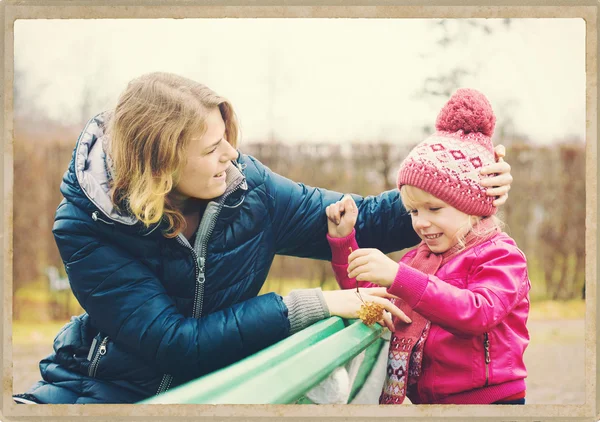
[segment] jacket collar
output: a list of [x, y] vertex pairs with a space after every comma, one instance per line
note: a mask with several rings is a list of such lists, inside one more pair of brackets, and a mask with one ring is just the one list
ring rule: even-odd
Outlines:
[[[132, 215], [118, 212], [112, 201], [110, 194], [112, 161], [107, 151], [110, 145], [110, 138], [106, 133], [106, 125], [110, 117], [110, 112], [103, 112], [91, 119], [80, 136], [74, 153], [74, 169], [77, 181], [82, 192], [104, 215], [114, 222], [122, 223], [128, 226], [133, 226], [141, 222]], [[223, 202], [231, 192], [238, 189], [247, 190], [246, 178], [243, 173], [244, 166], [237, 161], [232, 161], [226, 172], [226, 179], [227, 187], [225, 193], [212, 201]], [[149, 228], [152, 232], [156, 227], [153, 225]]]

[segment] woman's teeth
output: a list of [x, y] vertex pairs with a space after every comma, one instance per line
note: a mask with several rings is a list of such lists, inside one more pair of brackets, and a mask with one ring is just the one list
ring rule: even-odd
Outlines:
[[222, 172], [218, 174], [214, 176], [214, 177], [218, 178], [223, 176], [225, 172]]
[[430, 240], [436, 239], [442, 236], [442, 235], [440, 232], [439, 234], [429, 235], [425, 235], [423, 236], [427, 239], [431, 239]]

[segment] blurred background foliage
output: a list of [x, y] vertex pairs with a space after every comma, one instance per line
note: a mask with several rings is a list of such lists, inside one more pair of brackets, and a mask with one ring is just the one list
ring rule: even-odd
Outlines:
[[[52, 118], [52, 114], [38, 104], [36, 94], [44, 91], [53, 81], [34, 82], [34, 70], [16, 59], [14, 85], [14, 121], [13, 318], [22, 321], [40, 321], [65, 320], [82, 310], [68, 289], [56, 290], [51, 288], [48, 270], [53, 266], [63, 278], [64, 269], [51, 233], [55, 209], [62, 199], [59, 189], [61, 178], [68, 165], [76, 139], [85, 122], [108, 102], [106, 95], [94, 82], [98, 74], [93, 72], [78, 96], [79, 110], [69, 124]], [[532, 286], [531, 301], [561, 301], [568, 303], [585, 298], [585, 141], [578, 135], [557, 137], [552, 143], [538, 142], [515, 125], [518, 99], [508, 91], [504, 99], [493, 104], [498, 119], [493, 139], [496, 144], [505, 144], [514, 179], [508, 202], [498, 212], [508, 232], [527, 255]], [[270, 58], [269, 98], [270, 110], [266, 123], [271, 129], [264, 138], [241, 143], [242, 152], [255, 156], [274, 171], [298, 182], [344, 192], [371, 196], [394, 187], [396, 171], [402, 159], [422, 138], [382, 135], [376, 140], [348, 139], [342, 142], [288, 142], [275, 130], [277, 93], [284, 88], [277, 72], [277, 55]], [[469, 84], [482, 70], [481, 60], [450, 60], [457, 52], [470, 49], [472, 40], [492, 40], [494, 36], [507, 38], [513, 30], [514, 19], [467, 19], [461, 20], [433, 19], [424, 24], [434, 38], [433, 44], [423, 46], [420, 56], [428, 60], [441, 59], [445, 66], [430, 66], [423, 70], [420, 82], [409, 95], [417, 102], [441, 103], [456, 89]], [[261, 293], [274, 291], [284, 295], [293, 288], [310, 287], [337, 288], [329, 263], [277, 255]], [[423, 137], [435, 131], [432, 125], [424, 125], [419, 129]], [[398, 260], [405, 251], [390, 255]], [[401, 113], [411, 117], [410, 110]]]
[[[514, 181], [508, 201], [498, 214], [506, 225], [505, 229], [514, 239], [527, 256], [532, 288], [531, 299], [571, 300], [584, 297], [585, 240], [585, 153], [583, 143], [568, 139], [551, 147], [535, 146], [525, 141], [506, 138], [495, 140], [507, 146], [507, 161], [511, 164]], [[53, 266], [64, 276], [63, 266], [51, 233], [55, 209], [61, 200], [59, 185], [72, 153], [74, 135], [42, 142], [36, 137], [15, 138], [15, 191], [24, 193], [14, 196], [14, 249], [13, 272], [14, 281], [13, 314], [15, 319], [64, 319], [80, 310], [70, 291], [51, 290], [46, 268]], [[351, 143], [344, 145], [319, 144], [287, 145], [275, 141], [242, 145], [242, 151], [255, 156], [274, 171], [301, 183], [368, 196], [393, 188], [397, 167], [410, 148], [383, 142], [373, 144]], [[336, 287], [329, 263], [277, 255], [263, 290], [286, 294], [291, 288], [319, 286], [328, 289]], [[398, 260], [404, 252], [397, 252], [389, 255]]]

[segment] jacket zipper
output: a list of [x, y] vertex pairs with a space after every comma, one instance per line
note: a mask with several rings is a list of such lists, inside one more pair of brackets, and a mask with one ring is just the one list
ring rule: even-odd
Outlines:
[[[103, 338], [103, 339], [91, 363], [88, 371], [88, 375], [93, 378], [95, 377], [97, 370], [101, 357], [105, 355], [107, 350], [106, 345], [108, 341], [109, 337], [107, 336]], [[94, 344], [92, 344], [93, 349]]]
[[[195, 250], [180, 232], [176, 238], [180, 244], [191, 251], [193, 255], [195, 264], [196, 286], [193, 307], [193, 318], [200, 318], [203, 308], [203, 302], [205, 282], [205, 266], [208, 241], [212, 235], [217, 218], [227, 197], [239, 189], [244, 183], [245, 179], [243, 179], [234, 189], [223, 195], [218, 204], [216, 204], [217, 208], [213, 211], [215, 204], [214, 202], [210, 202], [205, 209], [206, 223], [203, 224], [205, 220], [203, 217], [198, 230], [197, 236], [201, 241], [200, 248], [200, 255], [197, 254]], [[173, 378], [171, 374], [164, 374], [157, 391], [156, 395], [163, 393], [169, 389]], [[206, 233], [203, 233], [206, 226]]]
[[485, 382], [484, 386], [488, 386], [489, 380], [489, 368], [491, 360], [490, 355], [490, 345], [488, 333], [486, 333], [488, 332], [484, 333], [484, 339], [485, 361]]
[[[194, 260], [195, 266], [195, 279], [198, 285], [200, 278], [200, 269], [198, 264], [199, 260], [197, 255], [195, 251], [187, 241], [181, 233], [176, 237], [179, 244], [191, 251]], [[193, 311], [192, 316], [196, 319], [196, 310], [197, 292], [198, 286], [196, 285], [194, 302], [193, 307]]]
[[[205, 280], [205, 267], [208, 242], [212, 235], [216, 222], [217, 218], [221, 211], [227, 197], [237, 191], [244, 183], [244, 178], [235, 188], [223, 195], [218, 204], [213, 202], [209, 203], [205, 211], [207, 218], [207, 224], [202, 224], [198, 230], [197, 237], [201, 242], [198, 255], [193, 247], [191, 248], [198, 264], [196, 268], [198, 271], [196, 275], [197, 279], [197, 286], [194, 302], [193, 312], [194, 318], [198, 318], [202, 315]], [[216, 210], [214, 208], [216, 204]]]
[[[195, 265], [195, 280], [196, 278], [195, 296], [193, 306], [193, 317], [196, 318], [196, 313], [197, 299], [200, 280], [200, 271], [198, 263], [198, 258], [196, 253], [181, 233], [176, 237], [178, 243], [187, 249], [191, 251]], [[161, 394], [168, 390], [171, 384], [173, 379], [172, 375], [168, 374], [163, 374], [160, 384], [155, 395]], [[202, 281], [203, 283], [204, 279], [203, 277]]]

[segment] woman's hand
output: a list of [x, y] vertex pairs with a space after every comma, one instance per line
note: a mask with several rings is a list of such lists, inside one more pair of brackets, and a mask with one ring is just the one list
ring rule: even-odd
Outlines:
[[339, 201], [326, 207], [326, 213], [328, 220], [328, 235], [334, 238], [342, 238], [347, 236], [351, 233], [355, 226], [358, 214], [358, 209], [353, 199], [350, 195], [346, 195]]
[[364, 248], [353, 251], [348, 258], [349, 265], [347, 270], [349, 278], [356, 278], [357, 281], [366, 281], [374, 283], [384, 287], [388, 287], [392, 285], [399, 269], [399, 264], [388, 257], [378, 249]]
[[381, 287], [375, 288], [359, 288], [362, 301], [355, 289], [328, 291], [322, 292], [328, 307], [331, 315], [338, 316], [345, 319], [358, 318], [358, 312], [363, 302], [373, 302], [382, 306], [389, 313], [384, 312], [382, 320], [378, 322], [381, 326], [385, 326], [394, 332], [394, 326], [390, 315], [394, 315], [404, 322], [409, 323], [413, 322], [399, 308], [391, 303], [388, 299], [397, 297], [387, 292], [385, 288]]
[[496, 159], [496, 163], [486, 166], [481, 169], [481, 174], [485, 175], [492, 174], [496, 174], [495, 176], [488, 178], [484, 178], [481, 182], [482, 186], [489, 187], [485, 193], [489, 196], [495, 196], [498, 198], [494, 200], [493, 205], [497, 207], [502, 205], [508, 200], [508, 191], [510, 190], [513, 179], [510, 173], [512, 167], [502, 159], [506, 153], [505, 147], [502, 145], [497, 145], [494, 150]]

